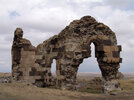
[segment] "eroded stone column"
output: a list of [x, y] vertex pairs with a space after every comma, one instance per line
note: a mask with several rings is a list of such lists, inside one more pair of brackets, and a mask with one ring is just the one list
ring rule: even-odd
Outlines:
[[14, 38], [12, 48], [12, 74], [13, 80], [18, 80], [19, 79], [19, 75], [21, 74], [19, 70], [18, 71], [19, 67], [21, 58], [21, 52], [22, 44], [23, 30], [21, 28], [17, 28], [14, 33]]
[[103, 92], [106, 93], [113, 90], [120, 90], [118, 81], [118, 77], [117, 73], [118, 75], [119, 64], [121, 61], [120, 55], [121, 47], [119, 46], [104, 46], [103, 44], [103, 47], [98, 47], [98, 49], [97, 54], [98, 52], [97, 58], [99, 65], [99, 66], [101, 70], [104, 81], [103, 79]]
[[57, 86], [63, 89], [74, 90], [76, 90], [76, 84], [77, 86], [76, 77], [78, 69], [78, 62], [74, 61], [76, 62], [72, 61], [74, 62], [71, 61], [75, 59], [69, 59], [68, 57], [68, 61], [66, 57], [65, 59], [67, 60], [62, 59], [58, 59], [56, 62], [57, 68], [56, 74], [57, 72]]

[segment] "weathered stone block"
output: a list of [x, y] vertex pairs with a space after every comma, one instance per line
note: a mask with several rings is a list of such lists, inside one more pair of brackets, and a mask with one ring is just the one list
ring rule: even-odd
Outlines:
[[111, 40], [103, 40], [103, 44], [107, 46], [111, 46], [112, 45]]
[[120, 57], [119, 52], [120, 51], [114, 51], [112, 52], [113, 54], [114, 59], [115, 58], [119, 58]]

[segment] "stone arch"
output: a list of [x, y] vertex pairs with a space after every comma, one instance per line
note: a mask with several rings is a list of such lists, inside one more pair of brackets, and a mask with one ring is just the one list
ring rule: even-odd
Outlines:
[[[104, 79], [103, 90], [106, 91], [110, 91], [116, 89], [118, 89], [118, 81], [117, 83], [118, 76], [118, 72], [119, 64], [121, 61], [120, 54], [121, 48], [122, 47], [117, 45], [117, 42], [115, 34], [110, 28], [102, 23], [97, 22], [93, 17], [89, 16], [84, 16], [79, 20], [75, 20], [62, 30], [59, 34], [52, 37], [40, 44], [36, 47], [33, 47], [29, 41], [25, 39], [23, 39], [18, 29], [15, 32], [16, 35], [21, 36], [21, 38], [14, 39], [13, 46], [12, 45], [13, 69], [13, 74], [21, 77], [19, 80], [25, 78], [32, 83], [38, 80], [42, 81], [45, 86], [52, 86], [52, 85], [60, 88], [69, 89], [76, 89], [77, 86], [76, 77], [79, 66], [83, 61], [83, 59], [87, 58], [91, 56], [91, 50], [90, 44], [94, 42], [95, 48], [95, 57], [96, 57]], [[51, 66], [53, 59], [56, 59], [56, 69], [57, 79], [53, 79], [51, 72]], [[15, 54], [14, 50], [17, 50], [22, 57], [18, 58], [22, 60], [18, 64], [14, 57]], [[29, 55], [26, 59], [31, 60], [32, 63], [27, 62], [26, 64], [23, 59], [25, 54]], [[27, 72], [24, 76], [25, 70], [27, 70]], [[21, 73], [22, 74], [18, 74], [16, 73]], [[25, 68], [22, 67], [25, 66]], [[25, 69], [28, 68], [30, 69]], [[20, 69], [22, 70], [17, 70]]]
[[[104, 81], [103, 90], [104, 92], [109, 91], [116, 89], [118, 89], [119, 85], [117, 81], [115, 80], [118, 79], [118, 75], [119, 63], [120, 63], [122, 59], [120, 57], [121, 46], [120, 45], [116, 45], [116, 44], [113, 40], [108, 37], [103, 36], [105, 35], [99, 36], [99, 35], [97, 36], [93, 36], [93, 38], [91, 37], [88, 41], [89, 44], [94, 43], [95, 47], [95, 56], [97, 59], [98, 64], [102, 74], [103, 79], [104, 77]], [[101, 38], [98, 38], [99, 37]]]

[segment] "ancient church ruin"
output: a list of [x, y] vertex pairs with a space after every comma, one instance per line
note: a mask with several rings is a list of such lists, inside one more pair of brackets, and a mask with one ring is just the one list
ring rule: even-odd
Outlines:
[[[74, 21], [70, 23], [70, 25], [65, 27], [59, 34], [52, 37], [35, 47], [31, 44], [29, 40], [23, 38], [23, 31], [21, 28], [17, 28], [14, 33], [14, 38], [12, 48], [12, 74], [13, 80], [20, 81], [28, 82], [28, 83], [43, 87], [45, 87], [54, 86], [58, 88], [71, 89], [75, 90], [77, 86], [77, 83], [76, 78], [79, 66], [83, 61], [86, 58], [90, 57], [91, 51], [90, 43], [91, 44], [92, 42], [95, 46], [95, 56], [97, 59], [98, 64], [100, 69], [102, 73], [102, 76], [104, 80], [103, 84], [103, 88], [104, 92], [107, 91], [116, 90], [114, 89], [119, 89], [119, 85], [117, 79], [118, 79], [118, 75], [119, 63], [121, 63], [122, 59], [120, 57], [121, 46], [117, 45], [117, 42], [115, 34], [110, 28], [102, 23], [97, 22], [93, 17], [89, 16], [85, 16], [78, 20], [74, 20]], [[56, 78], [53, 77], [51, 71], [51, 65], [53, 61], [54, 58], [56, 61]]]

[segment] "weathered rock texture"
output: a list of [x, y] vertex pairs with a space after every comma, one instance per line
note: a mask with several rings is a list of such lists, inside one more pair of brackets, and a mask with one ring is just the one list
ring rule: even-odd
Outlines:
[[[102, 23], [97, 22], [93, 17], [89, 16], [84, 16], [79, 20], [75, 20], [71, 22], [69, 26], [65, 27], [59, 34], [54, 36], [35, 47], [31, 45], [30, 41], [23, 38], [23, 32], [21, 28], [17, 28], [15, 31], [14, 35], [14, 39], [12, 47], [12, 75], [14, 80], [19, 80], [28, 82], [34, 84], [38, 86], [54, 86], [65, 89], [75, 89], [77, 86], [76, 77], [79, 66], [83, 61], [84, 58], [87, 58], [91, 56], [91, 49], [90, 45], [92, 42], [95, 46], [95, 56], [97, 59], [99, 67], [102, 73], [102, 75], [104, 79], [104, 83], [103, 88], [104, 92], [113, 90], [114, 89], [118, 89], [118, 81], [117, 83], [118, 75], [119, 64], [121, 61], [120, 55], [121, 47], [122, 46], [118, 46], [115, 34], [110, 28]], [[53, 61], [54, 58], [56, 61], [56, 79], [52, 77], [51, 70], [51, 65]]]

